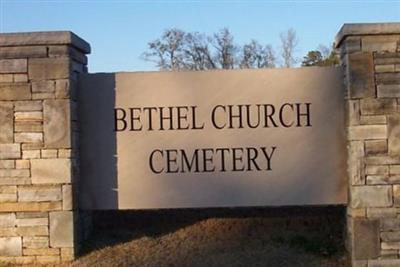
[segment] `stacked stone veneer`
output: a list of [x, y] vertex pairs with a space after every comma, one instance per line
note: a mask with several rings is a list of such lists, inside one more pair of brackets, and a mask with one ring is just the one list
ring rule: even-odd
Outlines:
[[346, 97], [349, 191], [348, 218], [348, 247], [350, 251], [353, 266], [373, 267], [394, 266], [400, 266], [400, 132], [400, 24], [345, 24], [342, 28], [337, 37], [336, 43], [341, 52], [342, 65], [345, 71]]
[[19, 263], [28, 263], [39, 262], [43, 263], [73, 260], [76, 249], [76, 234], [77, 228], [74, 222], [78, 219], [73, 195], [79, 174], [78, 140], [77, 136], [76, 83], [77, 73], [86, 72], [87, 59], [85, 55], [91, 51], [88, 44], [70, 32], [45, 32], [36, 33], [0, 34], [0, 261]]

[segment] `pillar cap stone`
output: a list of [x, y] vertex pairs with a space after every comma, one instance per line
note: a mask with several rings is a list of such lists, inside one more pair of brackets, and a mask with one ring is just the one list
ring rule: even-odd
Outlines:
[[47, 31], [45, 32], [29, 32], [7, 33], [0, 33], [0, 47], [19, 46], [42, 45], [70, 45], [86, 54], [89, 54], [91, 50], [90, 45], [71, 31]]
[[344, 24], [340, 30], [337, 34], [335, 38], [335, 47], [338, 48], [343, 40], [347, 37], [350, 36], [373, 35], [381, 35], [396, 34], [400, 34], [400, 23], [396, 22], [392, 23], [358, 23]]

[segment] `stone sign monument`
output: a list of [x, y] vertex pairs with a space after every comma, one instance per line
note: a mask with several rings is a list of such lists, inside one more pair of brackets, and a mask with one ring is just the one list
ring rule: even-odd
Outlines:
[[79, 84], [81, 129], [81, 173], [84, 178], [81, 189], [85, 192], [81, 199], [80, 206], [90, 209], [133, 209], [196, 207], [303, 205], [345, 204], [346, 200], [344, 137], [344, 107], [341, 70], [337, 68], [305, 68], [299, 69], [254, 70], [191, 72], [117, 73], [112, 75], [96, 74], [81, 75]]
[[341, 68], [324, 68], [222, 71], [87, 74], [87, 56], [90, 45], [70, 32], [0, 33], [0, 261], [14, 263], [54, 263], [73, 260], [90, 228], [90, 209], [141, 209], [166, 208], [346, 204], [347, 208], [347, 246], [353, 266], [372, 267], [400, 266], [400, 23], [345, 24], [337, 35], [335, 45], [341, 56]]

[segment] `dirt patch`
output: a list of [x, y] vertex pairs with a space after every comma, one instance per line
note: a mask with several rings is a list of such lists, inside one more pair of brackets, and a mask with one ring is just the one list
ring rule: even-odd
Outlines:
[[114, 213], [106, 212], [94, 214], [95, 227], [92, 239], [85, 245], [86, 254], [71, 265], [73, 266], [189, 266], [194, 267], [199, 266], [266, 266], [343, 267], [348, 266], [344, 248], [344, 207], [330, 207], [309, 209], [303, 208], [271, 209], [231, 209], [159, 211], [124, 213], [118, 212]]

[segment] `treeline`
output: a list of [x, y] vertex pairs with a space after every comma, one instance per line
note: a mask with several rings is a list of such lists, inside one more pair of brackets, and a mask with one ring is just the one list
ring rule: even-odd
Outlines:
[[161, 37], [148, 43], [148, 50], [142, 54], [142, 58], [147, 61], [153, 62], [161, 70], [199, 70], [222, 69], [247, 69], [264, 68], [287, 67], [295, 67], [299, 62], [303, 66], [325, 66], [336, 65], [340, 62], [334, 50], [326, 46], [321, 45], [315, 50], [310, 51], [301, 60], [295, 57], [295, 52], [299, 42], [295, 29], [290, 29], [280, 34], [280, 45], [277, 53], [270, 44], [261, 44], [258, 40], [253, 40], [243, 45], [235, 43], [233, 34], [226, 28], [221, 29], [216, 33], [209, 35], [197, 32], [186, 32], [179, 29], [173, 28], [165, 30]]

